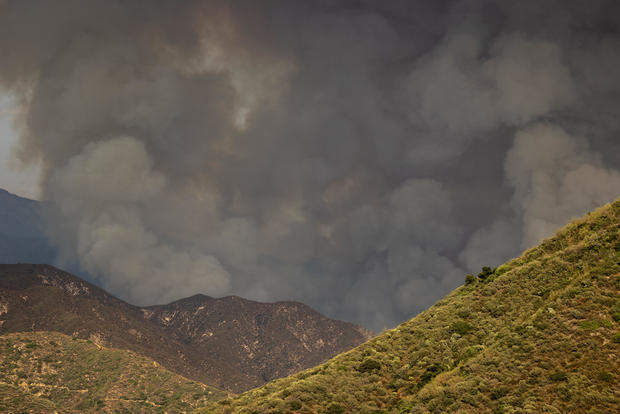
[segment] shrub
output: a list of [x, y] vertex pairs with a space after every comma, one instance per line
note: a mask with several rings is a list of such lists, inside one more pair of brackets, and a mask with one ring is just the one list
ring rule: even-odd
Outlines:
[[614, 326], [613, 325], [609, 320], [603, 319], [598, 322], [602, 325], [602, 326], [610, 328]]
[[462, 359], [467, 359], [475, 356], [479, 353], [480, 349], [475, 346], [470, 346], [466, 348], [463, 354]]
[[465, 335], [474, 329], [473, 328], [473, 327], [466, 322], [464, 321], [455, 321], [450, 327], [450, 332], [459, 334], [460, 335]]
[[470, 312], [467, 310], [460, 310], [458, 311], [457, 312], [457, 316], [458, 316], [463, 319], [467, 319], [470, 315]]
[[613, 338], [613, 342], [616, 343], [620, 343], [620, 332], [618, 332], [614, 334]]
[[507, 395], [509, 391], [508, 387], [502, 386], [497, 388], [496, 388], [491, 391], [491, 399], [496, 400], [497, 400]]
[[424, 386], [425, 384], [429, 382], [436, 376], [443, 371], [443, 367], [439, 364], [435, 363], [435, 364], [430, 365], [421, 376], [418, 385], [420, 387]]
[[490, 268], [492, 267], [485, 266], [483, 268], [482, 266], [482, 271], [478, 274], [478, 278], [481, 280], [484, 280], [494, 273], [494, 269]]
[[592, 321], [583, 321], [579, 323], [579, 327], [582, 329], [589, 330], [596, 330], [599, 328], [599, 324], [598, 321], [594, 321], [596, 320]]
[[340, 414], [344, 413], [344, 408], [339, 404], [335, 403], [331, 403], [327, 408], [326, 414]]
[[616, 305], [611, 309], [611, 313], [612, 319], [616, 322], [620, 322], [620, 306]]
[[545, 287], [535, 292], [534, 294], [538, 296], [543, 298], [547, 298], [549, 295], [551, 291], [548, 287]]
[[301, 402], [297, 401], [292, 401], [288, 402], [288, 405], [291, 410], [297, 410], [301, 408], [302, 408], [302, 406]]
[[555, 382], [566, 381], [568, 380], [566, 373], [565, 373], [561, 371], [556, 371], [549, 376], [549, 379]]
[[378, 370], [381, 368], [381, 364], [377, 361], [373, 359], [369, 358], [367, 359], [366, 359], [359, 365], [358, 370], [360, 372], [369, 372], [373, 371]]
[[472, 274], [467, 274], [465, 278], [465, 284], [468, 285], [472, 284], [476, 282], [476, 277]]
[[599, 380], [606, 382], [612, 382], [613, 380], [613, 375], [610, 373], [605, 371], [601, 371], [599, 375]]

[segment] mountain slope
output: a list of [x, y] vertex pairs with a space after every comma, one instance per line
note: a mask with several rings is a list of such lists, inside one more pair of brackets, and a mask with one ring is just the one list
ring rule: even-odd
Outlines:
[[485, 271], [423, 313], [374, 339], [319, 366], [248, 392], [234, 399], [223, 400], [203, 411], [211, 412], [262, 413], [299, 412], [346, 413], [540, 412], [581, 412], [608, 413], [620, 411], [620, 390], [618, 386], [620, 367], [620, 200], [571, 223], [542, 244], [494, 270]]
[[8, 334], [0, 337], [0, 412], [83, 412], [87, 411], [126, 412], [179, 412], [202, 406], [206, 401], [223, 397], [224, 393], [167, 371], [153, 361], [129, 351], [101, 347], [89, 341], [72, 338], [66, 335], [50, 332]]
[[227, 372], [228, 378], [221, 378], [222, 372], [212, 365], [202, 365], [205, 375], [219, 383], [235, 384], [235, 389], [256, 387], [270, 380], [288, 375], [318, 364], [335, 355], [371, 338], [372, 334], [363, 328], [345, 322], [329, 319], [303, 304], [295, 302], [261, 303], [234, 296], [216, 299], [203, 295], [196, 295], [165, 305], [147, 307], [142, 310], [148, 319], [159, 324], [175, 339], [189, 345], [197, 352], [231, 364], [236, 368], [235, 372]]
[[67, 273], [47, 265], [17, 264], [19, 265], [0, 265], [0, 333], [34, 331], [56, 331], [79, 338], [93, 340], [103, 345], [130, 350], [154, 359], [168, 369], [194, 379], [208, 382], [208, 378], [204, 378], [194, 364], [188, 364], [184, 345], [173, 341], [160, 327], [145, 320], [140, 308], [125, 303], [93, 285]]
[[370, 337], [366, 331], [352, 324], [328, 319], [303, 304], [287, 302], [264, 304], [233, 297], [214, 299], [201, 295], [164, 305], [142, 308], [125, 303], [95, 286], [49, 265], [13, 265], [0, 265], [0, 333], [31, 331], [56, 331], [116, 348], [128, 349], [153, 359], [168, 369], [192, 379], [235, 392], [243, 391], [272, 379], [293, 373], [317, 364], [336, 354], [359, 344]]

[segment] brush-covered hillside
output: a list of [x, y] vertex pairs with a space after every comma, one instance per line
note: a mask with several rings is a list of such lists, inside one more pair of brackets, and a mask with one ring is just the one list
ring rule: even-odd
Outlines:
[[327, 318], [304, 304], [293, 302], [262, 303], [231, 296], [218, 299], [199, 294], [164, 305], [141, 307], [134, 306], [75, 276], [48, 265], [24, 264], [0, 264], [0, 334], [29, 331], [55, 331], [83, 339], [94, 339], [101, 345], [133, 351], [156, 361], [166, 368], [185, 377], [237, 393], [262, 385], [270, 380], [286, 376], [318, 364], [369, 339], [373, 334], [357, 325]]
[[0, 337], [0, 412], [22, 413], [83, 412], [183, 412], [202, 406], [209, 400], [225, 397], [223, 392], [190, 380], [166, 370], [153, 361], [129, 351], [101, 347], [91, 341], [79, 339], [53, 332], [10, 333]]
[[232, 399], [225, 399], [204, 410], [208, 412], [241, 413], [442, 413], [446, 412], [505, 413], [620, 413], [620, 200], [567, 225], [551, 238], [517, 258], [495, 269], [487, 269], [477, 276], [469, 276], [466, 283], [417, 317], [315, 368], [273, 382]]

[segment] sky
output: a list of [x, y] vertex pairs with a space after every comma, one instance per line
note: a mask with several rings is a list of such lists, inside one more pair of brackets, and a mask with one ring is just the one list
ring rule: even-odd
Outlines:
[[16, 115], [17, 110], [10, 94], [0, 92], [0, 187], [14, 194], [31, 199], [40, 199], [40, 193], [39, 179], [40, 175], [40, 163], [25, 164], [21, 163], [14, 155], [19, 142], [19, 134], [14, 128], [12, 120]]
[[[57, 265], [76, 265], [111, 293], [136, 304], [163, 303], [200, 292], [214, 297], [233, 294], [257, 300], [299, 300], [332, 317], [352, 321], [378, 331], [408, 319], [463, 283], [465, 274], [498, 265], [549, 236], [568, 221], [620, 196], [620, 3], [616, 1], [355, 0], [279, 1], [190, 1], [168, 2], [104, 0], [19, 1], [0, 0], [0, 97], [0, 186], [16, 193], [48, 201], [46, 220], [51, 242], [61, 250]], [[9, 164], [26, 166], [22, 172], [9, 171]]]

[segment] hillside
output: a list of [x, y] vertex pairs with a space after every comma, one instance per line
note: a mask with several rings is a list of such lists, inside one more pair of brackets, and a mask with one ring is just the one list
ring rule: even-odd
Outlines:
[[348, 323], [327, 318], [304, 304], [293, 302], [261, 303], [233, 296], [216, 299], [203, 295], [197, 295], [165, 305], [147, 307], [142, 310], [148, 319], [159, 324], [175, 339], [190, 346], [196, 352], [210, 356], [210, 360], [225, 361], [236, 369], [223, 372], [211, 363], [201, 365], [205, 376], [220, 384], [235, 384], [235, 389], [247, 389], [261, 385], [270, 380], [286, 376], [318, 364], [335, 355], [371, 338], [373, 333], [365, 329]]
[[199, 295], [169, 304], [142, 308], [131, 305], [118, 299], [99, 288], [72, 275], [48, 265], [19, 264], [15, 265], [0, 265], [0, 333], [31, 331], [55, 331], [83, 339], [89, 339], [106, 346], [131, 350], [153, 359], [168, 369], [189, 378], [235, 392], [241, 392], [276, 378], [294, 373], [317, 364], [338, 353], [356, 346], [370, 337], [368, 331], [349, 323], [329, 319], [301, 303], [285, 302], [270, 304], [254, 302], [235, 297], [215, 299]]
[[248, 392], [236, 398], [224, 400], [201, 411], [231, 413], [399, 413], [488, 412], [499, 413], [522, 412], [541, 413], [581, 412], [604, 413], [620, 412], [620, 292], [620, 200], [571, 223], [540, 245], [496, 269], [486, 269], [477, 277], [470, 276], [467, 283], [416, 317], [358, 347], [316, 367]]
[[206, 401], [224, 396], [223, 392], [185, 378], [164, 369], [153, 361], [129, 351], [101, 347], [90, 341], [72, 338], [63, 334], [47, 332], [9, 334], [0, 337], [0, 412], [82, 412], [89, 411], [124, 412], [179, 412], [202, 406]]
[[173, 340], [158, 326], [146, 320], [139, 308], [126, 303], [108, 294], [104, 291], [70, 274], [47, 265], [17, 264], [19, 265], [0, 265], [0, 333], [32, 331], [55, 331], [79, 338], [94, 340], [100, 344], [117, 348], [128, 349], [153, 359], [172, 371], [193, 379], [206, 382], [194, 364], [186, 364], [185, 348]]

